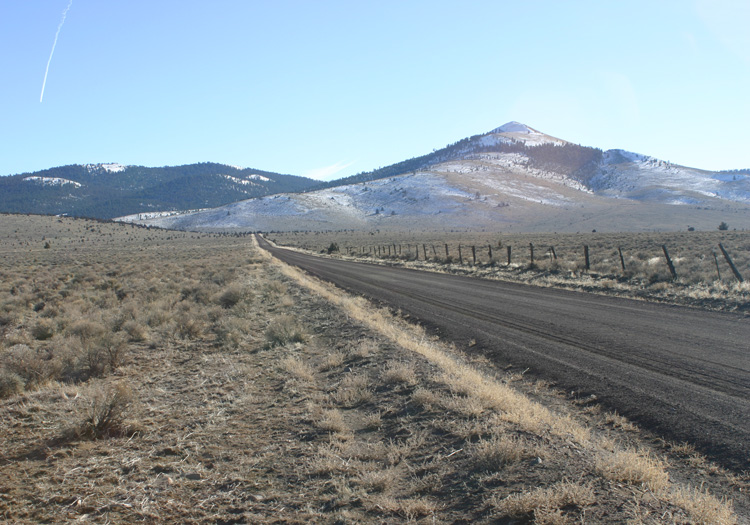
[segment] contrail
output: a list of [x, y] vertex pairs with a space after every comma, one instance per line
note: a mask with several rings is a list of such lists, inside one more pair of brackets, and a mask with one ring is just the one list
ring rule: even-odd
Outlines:
[[48, 60], [45, 72], [43, 84], [40, 97], [40, 103], [42, 102], [49, 68], [61, 29], [65, 21], [67, 13], [71, 6], [74, 0], [69, 0], [69, 2], [62, 14], [62, 18], [57, 30], [54, 40], [50, 55]]

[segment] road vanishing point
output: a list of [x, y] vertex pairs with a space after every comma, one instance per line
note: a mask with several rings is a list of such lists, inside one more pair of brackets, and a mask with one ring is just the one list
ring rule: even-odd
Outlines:
[[410, 316], [441, 337], [465, 348], [472, 339], [477, 343], [466, 350], [480, 352], [502, 366], [512, 365], [580, 396], [594, 395], [605, 408], [613, 410], [670, 441], [691, 443], [704, 454], [728, 468], [741, 471], [750, 469], [750, 317], [740, 314], [710, 311], [580, 292], [317, 257], [273, 246], [258, 236], [259, 245], [284, 262], [299, 267], [314, 276]]

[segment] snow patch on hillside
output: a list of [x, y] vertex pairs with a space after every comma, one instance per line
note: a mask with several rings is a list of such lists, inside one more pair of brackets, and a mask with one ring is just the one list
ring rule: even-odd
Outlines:
[[244, 185], [257, 185], [253, 181], [236, 177], [230, 175], [224, 174], [223, 177], [237, 184]]
[[123, 222], [128, 223], [148, 220], [169, 217], [171, 217], [204, 211], [206, 209], [200, 209], [196, 210], [176, 211], [165, 211], [143, 212], [115, 218], [113, 220], [117, 222]]
[[101, 163], [97, 164], [85, 164], [84, 167], [91, 173], [102, 170], [109, 173], [118, 173], [124, 171], [128, 166], [117, 163]]
[[58, 186], [71, 185], [77, 188], [81, 188], [83, 184], [63, 178], [54, 177], [28, 176], [22, 180], [26, 181], [38, 183], [47, 186]]
[[622, 150], [609, 150], [604, 153], [600, 171], [589, 182], [590, 187], [599, 194], [610, 197], [663, 202], [676, 205], [694, 205], [702, 203], [706, 198], [718, 198], [741, 202], [750, 202], [750, 177], [740, 173], [729, 176], [725, 173], [712, 172], [678, 165], [652, 157]]

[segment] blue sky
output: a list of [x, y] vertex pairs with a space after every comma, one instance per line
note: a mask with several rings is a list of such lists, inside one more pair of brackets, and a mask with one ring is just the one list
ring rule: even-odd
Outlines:
[[650, 1], [389, 1], [368, 1], [132, 0], [124, 1], [72, 0], [51, 59], [42, 103], [39, 98], [53, 42], [69, 0], [0, 0], [0, 176], [68, 164], [106, 162], [158, 166], [210, 161], [319, 178], [337, 178], [391, 164], [516, 120], [559, 138], [601, 148], [623, 148], [689, 166], [708, 169], [750, 168], [750, 3], [746, 0]]

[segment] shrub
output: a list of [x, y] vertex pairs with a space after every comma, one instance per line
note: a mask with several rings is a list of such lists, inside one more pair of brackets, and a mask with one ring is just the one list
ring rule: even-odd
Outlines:
[[282, 315], [270, 322], [266, 330], [265, 334], [269, 347], [280, 346], [290, 343], [297, 342], [301, 343], [307, 341], [307, 336], [295, 318], [290, 315]]
[[129, 341], [136, 342], [141, 342], [145, 341], [148, 337], [148, 331], [146, 327], [140, 323], [134, 320], [130, 320], [125, 322], [122, 327], [122, 331], [127, 335]]
[[0, 370], [0, 399], [6, 398], [21, 393], [23, 390], [25, 385], [23, 379], [18, 374], [5, 370]]
[[37, 340], [43, 341], [51, 339], [54, 335], [54, 323], [48, 319], [40, 319], [32, 326], [30, 331], [33, 338]]
[[134, 400], [131, 388], [121, 383], [107, 388], [99, 388], [95, 389], [86, 408], [83, 420], [79, 427], [79, 436], [94, 439], [124, 435], [130, 430], [125, 424], [125, 417], [132, 405]]
[[86, 377], [99, 377], [114, 370], [120, 366], [125, 346], [125, 341], [118, 335], [108, 333], [103, 335], [94, 341], [90, 341], [84, 345], [84, 350], [82, 358], [83, 371]]
[[14, 374], [20, 377], [27, 387], [41, 384], [58, 375], [60, 366], [56, 360], [51, 359], [50, 355], [42, 353], [41, 351], [35, 350], [24, 344], [17, 344], [7, 350], [2, 357], [2, 366], [5, 371], [10, 374]]
[[215, 297], [214, 302], [223, 308], [228, 309], [233, 307], [248, 297], [247, 291], [238, 285], [233, 285]]
[[84, 319], [74, 322], [67, 330], [67, 334], [80, 338], [83, 343], [86, 343], [98, 337], [100, 337], [108, 331], [103, 325], [97, 322]]

